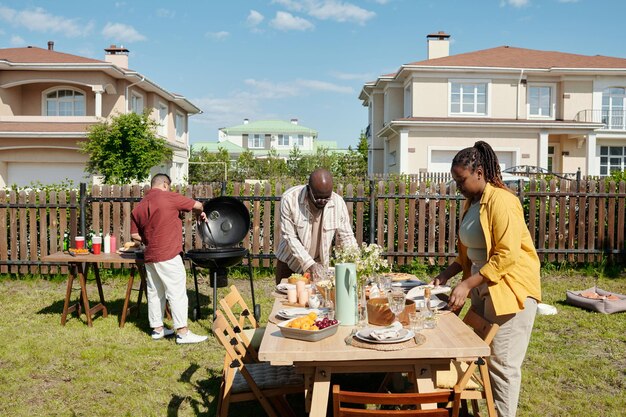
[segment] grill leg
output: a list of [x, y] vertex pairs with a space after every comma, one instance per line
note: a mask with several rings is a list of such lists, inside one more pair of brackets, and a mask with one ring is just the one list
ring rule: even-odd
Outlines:
[[260, 320], [260, 306], [257, 306], [255, 302], [255, 297], [253, 279], [253, 272], [250, 253], [248, 251], [248, 268], [250, 284], [253, 310], [253, 314], [257, 322], [261, 321]]
[[217, 307], [217, 269], [213, 271], [213, 319], [214, 321], [216, 317]]
[[192, 271], [194, 279], [195, 290], [196, 294], [196, 309], [194, 317], [196, 320], [201, 318], [200, 307], [200, 299], [199, 294], [198, 283], [195, 265], [194, 265], [192, 261]]

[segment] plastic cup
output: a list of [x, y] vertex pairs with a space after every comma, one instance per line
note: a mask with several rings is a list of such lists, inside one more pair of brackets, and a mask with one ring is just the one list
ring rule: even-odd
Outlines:
[[424, 328], [423, 317], [421, 313], [422, 312], [410, 312], [409, 315], [409, 319], [410, 329], [414, 332], [418, 332]]
[[93, 254], [95, 254], [97, 255], [101, 253], [102, 241], [102, 237], [98, 236], [94, 236], [93, 238], [92, 236], [92, 248]]
[[76, 249], [80, 249], [84, 248], [85, 244], [85, 237], [83, 236], [76, 236], [75, 239], [75, 245]]

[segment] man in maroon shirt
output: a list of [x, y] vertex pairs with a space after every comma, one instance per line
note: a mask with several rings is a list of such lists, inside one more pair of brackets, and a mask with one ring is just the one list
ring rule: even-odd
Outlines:
[[153, 330], [151, 336], [155, 341], [174, 334], [174, 330], [164, 328], [163, 317], [166, 300], [169, 301], [174, 327], [176, 331], [176, 342], [180, 344], [203, 342], [208, 337], [194, 334], [187, 328], [188, 302], [186, 287], [186, 271], [181, 257], [182, 247], [182, 222], [179, 213], [193, 211], [201, 220], [206, 221], [202, 203], [170, 191], [171, 180], [168, 175], [160, 173], [152, 178], [151, 187], [139, 204], [133, 209], [131, 217], [131, 238], [142, 243], [146, 246], [144, 257], [147, 276], [147, 293], [149, 322]]

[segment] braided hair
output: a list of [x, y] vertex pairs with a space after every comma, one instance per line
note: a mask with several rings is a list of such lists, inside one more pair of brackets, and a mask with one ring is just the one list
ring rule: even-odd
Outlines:
[[501, 188], [507, 188], [503, 182], [500, 168], [497, 156], [492, 147], [487, 143], [483, 141], [476, 141], [473, 147], [465, 148], [457, 153], [452, 162], [452, 166], [461, 166], [469, 170], [473, 173], [478, 167], [482, 167], [486, 181], [496, 187]]

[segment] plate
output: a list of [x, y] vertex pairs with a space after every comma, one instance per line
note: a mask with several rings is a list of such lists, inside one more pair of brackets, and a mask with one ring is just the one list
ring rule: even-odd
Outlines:
[[418, 286], [422, 286], [426, 284], [425, 282], [415, 279], [408, 279], [410, 280], [398, 281], [392, 282], [392, 287], [411, 288]]
[[394, 339], [378, 340], [371, 337], [370, 332], [374, 330], [380, 329], [381, 328], [370, 327], [366, 327], [358, 332], [354, 335], [360, 340], [371, 343], [384, 344], [400, 343], [409, 340], [415, 336], [414, 332], [410, 330], [404, 328], [399, 331], [400, 337]]
[[420, 285], [409, 290], [407, 294], [407, 298], [413, 299], [424, 296], [424, 289], [430, 286], [431, 290], [431, 294], [434, 295], [448, 293], [451, 291], [451, 287], [446, 285], [439, 286], [435, 287], [431, 285]]
[[[433, 296], [432, 298], [431, 296], [430, 304], [431, 308], [440, 310], [444, 309], [447, 305], [447, 303], [446, 302], [439, 299], [435, 296]], [[424, 306], [424, 298], [422, 297], [417, 297], [412, 300], [416, 302], [415, 303], [416, 309], [422, 309]]]
[[340, 322], [320, 330], [305, 330], [288, 327], [289, 323], [298, 318], [296, 318], [282, 322], [277, 325], [283, 337], [305, 341], [314, 342], [318, 341], [331, 336], [335, 334], [340, 324]]
[[[293, 284], [286, 283], [283, 283], [276, 285], [276, 291], [283, 294], [287, 294], [288, 289], [295, 289], [297, 285]], [[305, 285], [305, 289], [310, 289], [312, 285], [309, 284]]]
[[282, 309], [277, 312], [276, 315], [278, 317], [289, 320], [295, 318], [307, 315], [312, 312], [317, 313], [318, 317], [324, 315], [327, 311], [327, 309], [322, 309], [300, 308], [290, 308], [286, 309]]

